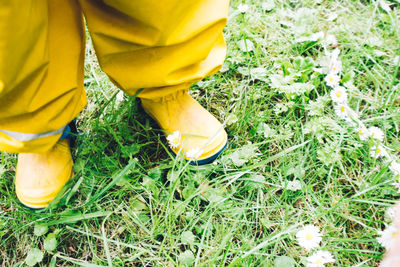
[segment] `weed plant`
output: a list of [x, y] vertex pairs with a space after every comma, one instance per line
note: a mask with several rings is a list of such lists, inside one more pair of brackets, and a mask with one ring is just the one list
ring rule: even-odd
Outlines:
[[[143, 111], [137, 98], [119, 94], [98, 65], [89, 39], [87, 45], [85, 84], [89, 103], [77, 119], [80, 134], [73, 152], [75, 175], [58, 199], [59, 203], [43, 211], [28, 210], [20, 205], [16, 197], [13, 184], [16, 155], [1, 153], [0, 173], [0, 266], [40, 265], [48, 266], [303, 266], [309, 253], [300, 246], [296, 239], [296, 233], [303, 225], [312, 224], [322, 230], [321, 248], [331, 252], [336, 262], [330, 266], [378, 266], [385, 250], [377, 243], [377, 232], [384, 229], [389, 222], [384, 212], [398, 200], [399, 192], [392, 184], [396, 180], [386, 164], [369, 156], [369, 145], [361, 143], [357, 134], [335, 115], [323, 74], [319, 72], [326, 60], [323, 42], [313, 34], [321, 32], [336, 36], [340, 48], [344, 76], [349, 86], [349, 106], [361, 114], [360, 119], [369, 125], [379, 127], [385, 132], [387, 144], [396, 157], [400, 151], [399, 127], [400, 121], [400, 12], [398, 0], [388, 1], [389, 9], [382, 8], [381, 1], [301, 0], [237, 1], [233, 0], [225, 33], [228, 49], [227, 58], [220, 72], [193, 85], [190, 92], [200, 103], [225, 123], [229, 138], [228, 149], [212, 164], [198, 167], [189, 165], [180, 157], [175, 157], [168, 149], [164, 134]], [[287, 185], [296, 179], [300, 188], [291, 188]]]

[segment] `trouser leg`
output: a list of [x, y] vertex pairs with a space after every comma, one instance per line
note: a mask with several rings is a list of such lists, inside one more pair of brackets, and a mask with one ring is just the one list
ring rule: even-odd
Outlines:
[[83, 88], [84, 32], [82, 16], [78, 2], [74, 0], [4, 0], [0, 6], [0, 150], [14, 153], [27, 152], [41, 152], [49, 150], [58, 140], [65, 126], [82, 110], [86, 103], [85, 93]]
[[187, 90], [190, 84], [216, 72], [222, 64], [225, 57], [226, 49], [222, 31], [226, 23], [229, 0], [167, 0], [163, 1], [151, 0], [103, 0], [80, 0], [86, 19], [100, 65], [114, 83], [130, 95], [134, 95], [139, 89], [143, 89], [138, 96], [151, 99], [165, 96], [181, 90]]
[[176, 133], [169, 139], [172, 150], [176, 153], [184, 152], [186, 158], [197, 164], [205, 164], [211, 162], [223, 151], [227, 143], [227, 135], [219, 121], [186, 93], [192, 83], [216, 72], [225, 60], [226, 48], [222, 32], [227, 20], [229, 0], [166, 0], [162, 1], [152, 0], [80, 0], [101, 68], [105, 71], [114, 83], [130, 95], [138, 94], [144, 110], [154, 118], [166, 134]]

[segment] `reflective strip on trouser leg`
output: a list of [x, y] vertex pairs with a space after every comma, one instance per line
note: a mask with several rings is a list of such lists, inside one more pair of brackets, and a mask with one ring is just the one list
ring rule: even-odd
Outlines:
[[138, 96], [142, 98], [156, 98], [168, 95], [179, 90], [189, 89], [190, 84], [216, 72], [224, 61], [226, 49], [222, 32], [227, 20], [229, 0], [223, 0], [123, 0], [80, 0], [80, 1], [101, 67], [108, 74], [112, 81], [129, 94], [134, 95], [140, 87], [145, 89]]
[[[84, 27], [80, 7], [77, 1], [39, 0], [4, 0], [0, 5], [0, 127], [0, 150], [10, 152], [38, 152], [47, 150], [55, 144], [61, 135], [58, 131], [74, 118], [83, 108], [86, 103], [85, 93], [83, 89]], [[23, 137], [12, 133], [30, 133]], [[40, 135], [40, 138], [32, 138]]]
[[12, 153], [26, 153], [33, 152], [37, 153], [44, 152], [48, 150], [58, 141], [61, 136], [65, 126], [57, 130], [45, 133], [35, 134], [23, 133], [15, 132], [4, 130], [0, 130], [0, 151], [6, 151]]
[[64, 130], [66, 126], [63, 127], [57, 130], [43, 133], [36, 134], [24, 133], [10, 131], [4, 130], [0, 130], [0, 132], [2, 132], [19, 141], [31, 141], [36, 139], [50, 136], [57, 135], [61, 134]]
[[[23, 152], [30, 152], [33, 146], [37, 152], [42, 152], [46, 151], [51, 148], [53, 143], [59, 139], [66, 127], [66, 125], [56, 130], [43, 133], [34, 134], [17, 132], [5, 130], [0, 130], [0, 150], [10, 151], [18, 153]], [[15, 149], [15, 151], [12, 150]]]

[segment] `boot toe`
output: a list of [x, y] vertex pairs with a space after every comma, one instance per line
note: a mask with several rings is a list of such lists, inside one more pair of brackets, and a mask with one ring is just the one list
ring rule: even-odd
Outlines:
[[187, 93], [178, 92], [176, 95], [163, 99], [150, 100], [146, 99], [142, 99], [142, 105], [144, 109], [150, 116], [154, 118], [167, 135], [167, 140], [172, 150], [176, 154], [183, 153], [186, 160], [190, 161], [190, 163], [200, 165], [210, 163], [224, 150], [227, 145], [227, 134], [223, 128], [223, 126], [218, 120]]
[[39, 209], [47, 207], [50, 202], [53, 201], [64, 186], [73, 175], [72, 168], [73, 163], [69, 148], [68, 140], [62, 139], [49, 151], [41, 154], [23, 153], [18, 155], [18, 159], [15, 182], [15, 188], [17, 196], [21, 203], [26, 206], [33, 209]]

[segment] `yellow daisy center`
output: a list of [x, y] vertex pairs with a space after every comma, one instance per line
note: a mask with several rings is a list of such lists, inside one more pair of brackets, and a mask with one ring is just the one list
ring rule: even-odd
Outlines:
[[172, 139], [172, 143], [174, 144], [178, 144], [179, 142], [179, 138], [175, 137], [177, 138]]
[[398, 236], [398, 233], [397, 232], [393, 232], [392, 235], [393, 239], [394, 238]]
[[313, 238], [312, 234], [308, 233], [310, 234], [306, 234], [305, 239], [309, 241], [313, 239]]
[[330, 77], [329, 80], [330, 81], [332, 82], [334, 80], [333, 77]]
[[319, 265], [323, 264], [323, 263], [322, 259], [318, 259], [318, 261], [317, 259], [315, 263]]
[[341, 92], [337, 92], [336, 95], [337, 97], [341, 97], [342, 93]]
[[381, 149], [377, 148], [376, 151], [378, 153], [382, 152], [381, 151]]
[[359, 130], [359, 134], [362, 135], [365, 133], [361, 130]]
[[343, 112], [345, 111], [345, 108], [343, 106], [339, 109]]

